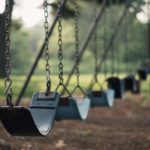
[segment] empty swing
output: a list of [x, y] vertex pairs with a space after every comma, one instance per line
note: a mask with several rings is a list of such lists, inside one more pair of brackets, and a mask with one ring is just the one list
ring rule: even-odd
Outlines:
[[147, 74], [146, 70], [141, 68], [142, 69], [138, 69], [137, 72], [138, 75], [140, 80], [145, 80], [143, 81], [147, 80]]
[[133, 75], [128, 75], [128, 76], [124, 78], [125, 86], [125, 90], [127, 91], [131, 91], [131, 92], [136, 94], [139, 93], [140, 93], [140, 81], [135, 79], [135, 76]]
[[87, 94], [88, 98], [89, 97], [91, 101], [91, 107], [112, 107], [114, 103], [114, 90], [110, 89], [105, 91], [104, 89], [103, 91], [102, 85], [99, 83], [98, 78], [98, 72], [99, 74], [98, 67], [98, 56], [99, 58], [98, 54], [97, 41], [97, 31], [95, 28], [94, 41], [94, 48], [93, 46], [94, 54], [95, 68], [94, 77], [94, 81], [91, 85], [90, 89], [93, 89], [94, 85], [98, 85], [100, 89], [98, 90], [92, 90], [92, 91], [90, 90]]
[[[113, 75], [115, 74], [115, 56], [118, 56], [119, 59], [119, 53], [118, 48], [117, 47], [115, 51], [114, 48], [114, 46], [115, 42], [113, 41], [112, 40], [110, 53], [111, 63], [111, 76], [107, 78], [107, 80], [108, 88], [114, 90], [115, 94], [115, 98], [118, 99], [123, 98], [124, 94], [123, 96], [124, 92], [124, 84], [123, 80], [119, 78], [119, 70], [118, 70], [117, 75], [118, 76]], [[114, 24], [113, 26], [114, 22], [113, 18], [110, 14], [112, 24], [111, 27], [112, 28], [114, 28]], [[116, 62], [117, 66], [118, 64], [118, 69], [119, 69], [119, 60], [118, 58]], [[110, 0], [111, 7], [112, 5], [113, 7], [113, 1], [114, 0]], [[114, 14], [114, 12], [113, 8], [112, 6], [111, 15], [112, 14]], [[118, 42], [116, 45], [118, 46]]]
[[[124, 98], [124, 87], [125, 89], [124, 85], [125, 86], [124, 81], [124, 80], [119, 78], [118, 76], [119, 74], [119, 70], [117, 76], [114, 76], [114, 52], [113, 48], [114, 50], [113, 46], [113, 42], [112, 44], [111, 57], [112, 63], [112, 67], [111, 65], [112, 70], [111, 73], [111, 77], [109, 77], [107, 78], [108, 88], [114, 90], [115, 94], [115, 98], [117, 99]], [[119, 66], [119, 61], [118, 64]]]
[[87, 95], [90, 99], [91, 101], [91, 107], [112, 107], [114, 103], [114, 90], [110, 89], [109, 89], [105, 91], [103, 90], [101, 86], [98, 82], [99, 81], [95, 81], [95, 83], [94, 83], [92, 87], [94, 86], [94, 84], [98, 84], [100, 86], [100, 90], [93, 90], [88, 92]]
[[132, 91], [135, 86], [135, 76], [133, 75], [131, 75], [130, 76], [129, 70], [129, 65], [128, 60], [129, 62], [128, 57], [128, 49], [129, 51], [128, 46], [128, 33], [127, 35], [128, 29], [128, 21], [126, 16], [124, 27], [124, 39], [125, 43], [124, 41], [125, 49], [125, 61], [126, 69], [126, 73], [129, 74], [129, 75], [127, 75], [124, 79], [125, 87], [125, 91]]
[[121, 98], [122, 100], [124, 93], [124, 81], [120, 79], [117, 77], [110, 77], [107, 79], [108, 85], [109, 88], [114, 90], [115, 92], [115, 98]]
[[150, 61], [147, 59], [146, 61], [140, 64], [137, 70], [138, 75], [140, 79], [141, 80], [145, 80], [143, 81], [147, 80], [148, 76], [150, 73]]
[[47, 23], [48, 15], [47, 4], [47, 0], [43, 1], [45, 2], [44, 8], [45, 20], [45, 43], [46, 49], [45, 47], [46, 63], [46, 71], [47, 75], [46, 77], [47, 81], [46, 90], [45, 92], [37, 92], [33, 94], [32, 100], [30, 105], [29, 108], [27, 108], [20, 106], [14, 106], [12, 102], [12, 81], [10, 77], [11, 73], [10, 60], [10, 47], [9, 42], [10, 44], [9, 33], [9, 22], [10, 18], [9, 13], [9, 0], [6, 0], [6, 8], [5, 12], [6, 18], [5, 17], [6, 23], [6, 61], [7, 59], [6, 68], [6, 77], [5, 84], [6, 106], [1, 106], [0, 109], [0, 118], [2, 123], [5, 128], [11, 135], [16, 136], [46, 136], [51, 130], [55, 119], [56, 111], [58, 105], [59, 99], [59, 94], [56, 92], [52, 92], [50, 91], [51, 87], [50, 74], [49, 55], [48, 46], [48, 21]]
[[148, 75], [150, 72], [150, 60], [148, 59], [146, 60], [140, 64], [139, 69], [145, 70], [147, 73]]
[[78, 14], [79, 16], [77, 1], [74, 1], [75, 9], [75, 37], [76, 55], [76, 70], [77, 84], [72, 93], [70, 93], [64, 84], [63, 77], [63, 66], [62, 59], [63, 61], [62, 40], [62, 24], [61, 26], [62, 18], [61, 13], [60, 11], [59, 22], [59, 27], [58, 25], [59, 33], [59, 58], [60, 62], [59, 65], [59, 69], [60, 75], [59, 73], [60, 82], [56, 89], [57, 91], [61, 85], [62, 86], [64, 91], [67, 92], [68, 96], [61, 96], [60, 99], [59, 104], [56, 115], [56, 119], [57, 121], [62, 120], [79, 120], [84, 121], [87, 117], [89, 111], [90, 105], [90, 101], [87, 97], [81, 98], [75, 96], [75, 97], [73, 96], [74, 92], [78, 89], [80, 89], [83, 94], [85, 95], [85, 93], [81, 86], [80, 87], [79, 78], [80, 73], [79, 70], [79, 37], [78, 18]]
[[[140, 80], [147, 80], [148, 78], [149, 73], [150, 75], [150, 62], [149, 58], [145, 60], [144, 59], [144, 63], [143, 61], [138, 68], [137, 72], [139, 76]], [[146, 31], [146, 34], [148, 34], [147, 38], [148, 39], [144, 41], [146, 41], [145, 45], [149, 45], [147, 47], [147, 55], [150, 56], [150, 51], [149, 53], [150, 45], [149, 43], [150, 39], [150, 33], [149, 35], [150, 31], [149, 27], [150, 21], [150, 4], [148, 0], [147, 6], [148, 14], [148, 19], [149, 17], [148, 22], [148, 31]]]
[[125, 40], [124, 38], [125, 44], [125, 58], [126, 56], [125, 60], [126, 68], [126, 72], [130, 75], [127, 75], [124, 79], [125, 87], [125, 91], [129, 91], [133, 93], [134, 94], [136, 94], [140, 92], [140, 84], [139, 80], [136, 80], [135, 75], [129, 70], [128, 55], [129, 50], [128, 43], [128, 35], [127, 33], [129, 32], [128, 27], [128, 22], [129, 22], [127, 18], [129, 16], [127, 16], [125, 20], [124, 29], [125, 27], [124, 34]]
[[[113, 45], [114, 46], [112, 42], [111, 58], [112, 62], [112, 67], [111, 65], [112, 70], [111, 73], [111, 77], [107, 78], [108, 87], [109, 89], [113, 89], [115, 92], [115, 98], [118, 99], [122, 98], [120, 99], [124, 98], [124, 87], [125, 89], [124, 85], [125, 87], [124, 80], [119, 78], [118, 76], [119, 74], [119, 70], [117, 76], [114, 76], [114, 49]], [[119, 66], [119, 61], [118, 64]]]
[[[140, 80], [144, 80], [144, 81], [148, 79], [148, 75], [150, 74], [150, 62], [149, 58], [147, 59], [146, 59], [140, 63], [140, 65], [138, 67], [137, 72]], [[146, 41], [145, 45], [149, 45], [149, 38], [150, 38], [148, 33], [148, 37]], [[149, 46], [147, 47], [148, 49], [147, 55], [150, 56], [149, 51]], [[149, 3], [148, 5], [148, 11], [149, 9]], [[150, 13], [148, 13], [148, 14], [150, 18]]]

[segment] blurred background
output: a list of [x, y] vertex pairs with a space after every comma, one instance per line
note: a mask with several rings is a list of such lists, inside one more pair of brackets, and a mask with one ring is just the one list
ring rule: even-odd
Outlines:
[[[11, 0], [12, 4], [11, 41], [11, 53], [12, 73], [13, 81], [14, 79], [13, 88], [14, 96], [16, 97], [38, 53], [44, 41], [44, 23], [43, 0], [33, 0], [32, 2], [28, 0], [21, 0], [23, 1], [15, 0], [16, 1]], [[114, 72], [119, 72], [121, 76], [127, 74], [126, 65], [128, 61], [128, 73], [134, 73], [137, 69], [138, 65], [149, 57], [148, 42], [148, 7], [146, 1], [138, 0], [137, 1], [133, 1], [132, 6], [129, 8], [127, 16], [113, 43], [114, 55]], [[66, 78], [74, 63], [75, 58], [74, 31], [74, 22], [73, 18], [74, 14], [73, 4], [71, 0], [70, 0], [65, 7], [65, 12], [63, 18], [63, 47], [64, 57], [63, 61], [64, 65], [64, 72]], [[111, 8], [109, 4], [97, 27], [98, 40], [97, 44], [99, 52], [99, 62], [105, 46], [105, 45], [111, 36], [117, 23], [117, 21], [122, 12], [126, 2], [124, 1], [114, 4], [110, 1]], [[80, 11], [79, 22], [79, 26], [80, 30], [79, 34], [80, 42], [80, 47], [81, 47], [86, 37], [91, 25], [95, 18], [98, 8], [101, 7], [101, 1], [95, 0], [80, 0], [78, 2]], [[82, 84], [86, 88], [88, 84], [84, 84], [92, 78], [94, 70], [93, 39], [91, 39], [85, 51], [80, 65], [81, 79]], [[55, 88], [58, 81], [58, 49], [58, 33], [56, 26], [50, 39], [49, 46], [50, 55], [51, 73], [53, 80], [53, 88]], [[41, 90], [44, 88], [45, 76], [45, 61], [43, 56], [40, 60], [25, 96], [31, 96], [33, 92], [32, 90]], [[1, 63], [0, 75], [1, 79], [0, 84], [0, 96], [3, 97], [3, 77], [5, 76], [4, 65], [4, 51], [3, 47], [4, 35], [5, 34], [3, 22], [0, 22], [1, 34], [1, 45], [0, 65]], [[57, 1], [49, 0], [49, 23], [51, 25], [55, 16], [57, 7]], [[111, 73], [112, 61], [111, 52], [104, 63], [107, 64], [107, 69], [108, 73]], [[1, 15], [0, 16], [2, 19], [4, 16], [5, 0], [1, 0], [0, 11]], [[101, 80], [103, 80], [104, 64], [100, 70]], [[74, 79], [69, 85], [69, 88], [72, 88], [74, 83]], [[104, 40], [104, 27], [106, 31], [106, 37]], [[126, 45], [128, 48], [128, 53], [126, 57]], [[127, 36], [127, 45], [125, 41], [125, 36]], [[146, 91], [147, 86], [145, 85], [143, 90]], [[82, 80], [86, 78], [86, 82]]]

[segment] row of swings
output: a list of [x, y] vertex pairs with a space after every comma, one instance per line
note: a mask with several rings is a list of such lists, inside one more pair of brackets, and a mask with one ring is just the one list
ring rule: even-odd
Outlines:
[[[64, 84], [63, 73], [63, 54], [62, 29], [62, 13], [61, 9], [59, 10], [58, 28], [58, 43], [59, 73], [59, 83], [55, 91], [51, 91], [50, 67], [49, 62], [49, 54], [48, 23], [48, 15], [47, 0], [44, 0], [44, 10], [45, 20], [44, 24], [45, 30], [45, 41], [46, 75], [46, 91], [42, 92], [34, 92], [29, 108], [24, 107], [20, 106], [14, 106], [12, 100], [12, 86], [10, 61], [10, 49], [9, 28], [9, 0], [6, 0], [6, 7], [5, 11], [6, 19], [6, 61], [7, 59], [6, 68], [5, 93], [6, 97], [6, 106], [0, 106], [0, 119], [2, 123], [5, 128], [11, 135], [16, 136], [47, 136], [51, 130], [53, 126], [54, 121], [67, 120], [79, 120], [83, 121], [86, 120], [90, 108], [97, 107], [112, 107], [114, 102], [115, 98], [123, 98], [124, 92], [129, 90], [132, 91], [137, 91], [138, 82], [132, 75], [122, 80], [116, 77], [110, 77], [107, 79], [108, 85], [108, 90], [104, 90], [100, 84], [100, 90], [96, 91], [92, 89], [86, 93], [80, 85], [80, 81], [79, 80], [80, 76], [79, 65], [79, 29], [78, 25], [79, 22], [78, 17], [79, 13], [78, 6], [76, 0], [74, 1], [75, 13], [74, 22], [75, 20], [75, 53], [76, 69], [75, 73], [77, 80], [77, 84], [72, 92], [69, 91]], [[98, 84], [97, 74], [98, 76], [97, 67], [97, 56], [95, 59], [95, 80], [94, 84]], [[82, 98], [78, 97], [74, 94], [76, 90], [80, 90], [84, 96]], [[58, 92], [59, 88], [63, 88], [67, 94], [67, 96], [63, 96], [62, 94]], [[62, 5], [60, 0], [59, 3], [60, 9]], [[95, 56], [97, 55], [95, 50]]]

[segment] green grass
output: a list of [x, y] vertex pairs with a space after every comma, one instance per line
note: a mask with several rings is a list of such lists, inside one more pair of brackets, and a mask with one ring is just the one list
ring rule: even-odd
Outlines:
[[[25, 93], [24, 97], [30, 98], [35, 91], [41, 91], [45, 90], [45, 77], [43, 76], [33, 76], [31, 81]], [[24, 82], [26, 77], [24, 76], [14, 76], [12, 77], [13, 83], [12, 87], [13, 89], [13, 97], [16, 98], [19, 93], [22, 86]], [[80, 78], [80, 85], [84, 88], [82, 89], [87, 89], [88, 86], [92, 78], [92, 76], [90, 75], [81, 75]], [[52, 81], [52, 90], [55, 90], [56, 86], [58, 85], [59, 81], [57, 76], [53, 76], [51, 77]], [[148, 83], [150, 82], [146, 81], [144, 82], [142, 82], [141, 87], [142, 92], [146, 92], [145, 93], [149, 91], [149, 87]], [[4, 82], [1, 78], [0, 83], [0, 98], [3, 99], [4, 99]], [[73, 77], [68, 87], [69, 91], [72, 91], [76, 83], [76, 79], [77, 78]], [[104, 75], [99, 75], [99, 81], [102, 83], [100, 84], [104, 83], [105, 78]], [[126, 76], [123, 74], [119, 76], [122, 78]], [[65, 76], [64, 78], [64, 82], [66, 80], [67, 76]], [[107, 85], [105, 83], [104, 85], [104, 89], [105, 89]], [[80, 94], [80, 91], [77, 91], [77, 94]], [[98, 86], [94, 88], [98, 88], [96, 89], [100, 88]]]

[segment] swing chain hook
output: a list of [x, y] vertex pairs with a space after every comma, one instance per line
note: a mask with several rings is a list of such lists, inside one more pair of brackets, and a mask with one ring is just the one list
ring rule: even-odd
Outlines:
[[10, 79], [5, 79], [5, 93], [6, 99], [6, 103], [11, 109], [13, 107], [12, 98], [12, 87], [11, 89], [12, 84], [12, 80]]
[[49, 28], [48, 17], [48, 13], [47, 0], [44, 0], [44, 14], [45, 20], [44, 24], [45, 34], [45, 54], [46, 64], [45, 68], [46, 72], [46, 95], [48, 95], [51, 89], [51, 85], [50, 72], [50, 66], [49, 61], [50, 57], [49, 52], [49, 34], [48, 30]]

